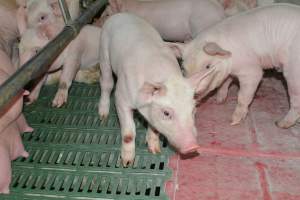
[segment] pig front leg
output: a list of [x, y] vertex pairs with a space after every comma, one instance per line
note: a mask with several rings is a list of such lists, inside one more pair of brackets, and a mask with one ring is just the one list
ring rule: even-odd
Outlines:
[[27, 97], [28, 101], [27, 100], [26, 105], [29, 105], [36, 101], [38, 99], [40, 91], [45, 82], [47, 78], [47, 75], [44, 75], [44, 76], [37, 84], [30, 93]]
[[135, 152], [135, 145], [136, 129], [135, 124], [133, 118], [133, 112], [131, 108], [127, 105], [124, 102], [124, 100], [120, 94], [119, 95], [117, 90], [116, 93], [116, 107], [120, 123], [121, 129], [122, 140], [121, 153], [122, 163], [124, 167], [128, 166], [134, 162]]
[[76, 54], [77, 55], [71, 55], [73, 56], [67, 58], [62, 71], [59, 82], [58, 90], [52, 102], [52, 106], [55, 107], [59, 108], [60, 107], [67, 102], [68, 96], [68, 91], [80, 67], [80, 56]]
[[238, 96], [238, 103], [232, 117], [232, 120], [231, 125], [236, 125], [240, 123], [246, 116], [248, 112], [248, 108], [251, 102], [252, 101], [258, 86], [262, 78], [263, 73], [261, 69], [257, 69], [257, 70], [253, 69], [253, 65], [252, 67], [252, 71], [247, 71], [247, 74], [244, 75], [239, 77], [240, 88]]
[[100, 83], [101, 91], [101, 95], [99, 103], [98, 110], [100, 116], [100, 120], [103, 121], [105, 121], [108, 117], [110, 105], [110, 95], [113, 88], [113, 83], [114, 85], [112, 73], [111, 69], [110, 64], [106, 63], [106, 61], [100, 63], [101, 72]]
[[149, 152], [153, 153], [154, 154], [161, 153], [159, 138], [159, 132], [156, 130], [149, 126], [147, 132], [146, 139], [147, 145], [148, 143], [148, 148]]
[[218, 90], [216, 96], [216, 100], [218, 104], [224, 103], [227, 97], [228, 93], [229, 87], [233, 80], [231, 77], [228, 77], [226, 80], [221, 86]]

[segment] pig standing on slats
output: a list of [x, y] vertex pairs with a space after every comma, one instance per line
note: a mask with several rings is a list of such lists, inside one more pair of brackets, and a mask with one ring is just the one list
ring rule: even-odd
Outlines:
[[101, 96], [99, 104], [99, 115], [103, 121], [108, 116], [110, 104], [110, 94], [113, 87], [113, 83], [112, 70], [118, 77], [115, 94], [115, 101], [118, 115], [121, 126], [122, 142], [121, 154], [122, 160], [124, 166], [133, 162], [135, 155], [135, 142], [136, 130], [133, 118], [133, 110], [136, 109], [142, 114], [149, 123], [146, 139], [148, 143], [149, 151], [153, 153], [160, 153], [159, 137], [159, 133], [165, 135], [170, 143], [183, 154], [196, 151], [198, 147], [196, 137], [197, 133], [194, 123], [194, 110], [195, 106], [194, 95], [194, 89], [201, 78], [197, 76], [187, 79], [182, 76], [178, 62], [172, 52], [164, 42], [157, 31], [149, 24], [141, 18], [128, 13], [119, 13], [109, 18], [105, 23], [102, 30], [100, 42], [100, 65], [102, 77], [100, 81], [101, 89]]
[[[171, 43], [169, 44], [178, 56], [182, 56], [184, 61], [184, 67], [189, 77], [195, 74], [205, 74], [212, 66], [216, 66], [216, 70], [211, 74], [199, 85], [198, 90], [203, 96], [216, 88], [230, 75], [237, 77], [240, 84], [240, 90], [238, 96], [238, 103], [232, 117], [232, 125], [240, 123], [246, 116], [248, 112], [248, 107], [253, 98], [263, 74], [263, 69], [276, 67], [282, 70], [287, 82], [290, 99], [290, 110], [284, 118], [276, 123], [280, 128], [288, 128], [294, 125], [300, 117], [300, 71], [299, 67], [300, 63], [300, 7], [295, 5], [287, 4], [275, 4], [258, 8], [227, 19], [215, 26], [201, 33], [191, 42], [187, 44]], [[226, 97], [228, 89], [221, 87], [226, 91], [222, 94]]]
[[[22, 34], [22, 36], [28, 27], [31, 31], [26, 32], [26, 36], [24, 36], [20, 45], [23, 58], [24, 58], [24, 53], [27, 54], [27, 58], [20, 63], [22, 64], [30, 58], [42, 48], [61, 31], [65, 24], [63, 20], [61, 12], [58, 4], [58, 0], [27, 0], [26, 6], [20, 7], [18, 13], [19, 11], [18, 23], [19, 29]], [[41, 88], [45, 82], [49, 84], [57, 82], [60, 78], [60, 77], [64, 76], [60, 69], [56, 72], [48, 73], [40, 80], [32, 91], [28, 98], [27, 104], [34, 102], [38, 97]], [[75, 80], [79, 82], [92, 83], [96, 82], [99, 78], [99, 70], [98, 66], [86, 66], [76, 74], [76, 78]], [[79, 0], [67, 0], [68, 5], [72, 19], [76, 19], [80, 15], [79, 6]], [[58, 69], [60, 66], [53, 65]], [[32, 52], [37, 51], [34, 53]]]
[[[101, 31], [101, 28], [94, 26], [88, 25], [83, 27], [79, 34], [65, 49], [54, 62], [50, 67], [49, 71], [54, 71], [61, 68], [63, 66], [59, 81], [59, 88], [52, 103], [53, 107], [60, 107], [67, 102], [68, 95], [68, 91], [74, 79], [76, 74], [79, 69], [85, 69], [92, 68], [99, 63], [99, 43]], [[48, 37], [49, 33], [43, 28], [39, 27], [35, 29], [27, 29], [23, 34], [21, 38], [20, 45], [20, 63], [21, 65], [28, 61], [32, 57], [43, 47], [50, 41], [51, 36]], [[38, 84], [35, 89], [35, 91], [40, 91], [42, 84]]]

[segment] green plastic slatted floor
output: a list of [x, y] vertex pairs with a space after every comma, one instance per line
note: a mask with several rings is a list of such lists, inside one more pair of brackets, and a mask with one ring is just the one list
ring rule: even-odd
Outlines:
[[24, 112], [29, 123], [36, 130], [32, 133], [24, 133], [23, 139], [26, 149], [31, 155], [26, 159], [19, 159], [13, 162], [13, 180], [11, 184], [11, 196], [0, 196], [0, 199], [31, 199], [81, 199], [119, 199], [126, 200], [168, 199], [164, 191], [165, 182], [171, 175], [171, 171], [167, 168], [169, 155], [173, 152], [168, 147], [166, 142], [162, 142], [162, 155], [153, 155], [148, 152], [145, 142], [145, 123], [140, 117], [136, 117], [137, 130], [136, 157], [134, 164], [128, 168], [123, 168], [120, 161], [120, 130], [115, 108], [111, 109], [110, 115], [106, 124], [101, 124], [97, 112], [97, 107], [100, 91], [98, 85], [88, 85], [75, 83], [70, 90], [68, 104], [58, 109], [51, 107], [51, 101], [56, 91], [56, 86], [46, 86], [41, 92], [39, 100], [31, 106], [26, 106]]

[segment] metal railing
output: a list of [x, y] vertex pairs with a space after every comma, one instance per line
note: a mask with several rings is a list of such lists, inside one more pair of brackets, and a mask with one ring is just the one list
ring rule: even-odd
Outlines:
[[7, 80], [0, 86], [0, 110], [2, 110], [7, 103], [17, 95], [24, 87], [27, 84], [32, 80], [39, 77], [48, 71], [49, 68], [53, 62], [60, 54], [64, 49], [78, 34], [83, 26], [92, 21], [93, 17], [104, 7], [108, 0], [97, 0], [90, 6], [89, 6], [81, 16], [75, 20], [70, 20], [69, 15], [68, 8], [65, 7], [65, 2], [61, 0], [60, 5], [63, 10], [63, 14], [65, 22], [67, 23], [63, 30], [49, 43], [35, 56], [27, 62], [20, 68]]

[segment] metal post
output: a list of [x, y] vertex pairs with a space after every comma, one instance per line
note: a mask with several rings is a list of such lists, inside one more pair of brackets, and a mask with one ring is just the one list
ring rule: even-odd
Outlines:
[[64, 27], [61, 33], [48, 44], [35, 56], [26, 63], [19, 69], [7, 80], [0, 86], [0, 110], [2, 110], [5, 105], [23, 89], [23, 87], [33, 79], [37, 78], [47, 72], [51, 64], [56, 58], [64, 49], [77, 35], [85, 24], [91, 22], [93, 18], [101, 9], [107, 2], [107, 0], [96, 0], [80, 17], [71, 23]]
[[59, 3], [60, 9], [63, 15], [64, 21], [66, 25], [70, 23], [72, 19], [71, 18], [70, 13], [68, 7], [68, 5], [67, 5], [65, 0], [59, 0]]

